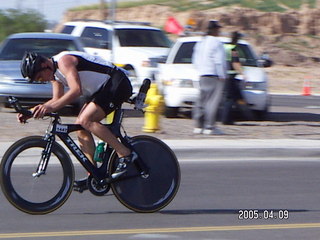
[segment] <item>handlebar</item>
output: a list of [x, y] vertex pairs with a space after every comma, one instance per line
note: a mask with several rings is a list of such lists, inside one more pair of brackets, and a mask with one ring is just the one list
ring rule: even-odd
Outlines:
[[31, 117], [32, 116], [32, 112], [28, 109], [22, 107], [18, 99], [14, 97], [10, 96], [8, 98], [8, 102], [13, 106], [17, 113], [20, 113], [28, 117]]
[[[22, 107], [18, 99], [14, 97], [10, 96], [8, 98], [8, 102], [12, 105], [17, 113], [19, 113], [23, 114], [23, 115], [28, 117], [32, 117], [33, 115], [32, 111], [29, 110], [29, 109]], [[57, 113], [47, 113], [46, 116], [54, 117], [57, 116]]]

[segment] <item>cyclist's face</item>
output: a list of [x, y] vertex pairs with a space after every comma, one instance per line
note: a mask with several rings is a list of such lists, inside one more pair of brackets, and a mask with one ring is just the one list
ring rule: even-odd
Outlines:
[[52, 72], [50, 68], [48, 67], [43, 67], [45, 68], [41, 68], [37, 73], [34, 78], [34, 81], [39, 82], [47, 82], [51, 80]]

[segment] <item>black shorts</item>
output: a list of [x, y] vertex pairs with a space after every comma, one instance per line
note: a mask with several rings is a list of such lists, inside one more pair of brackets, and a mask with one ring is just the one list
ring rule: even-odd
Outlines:
[[102, 108], [107, 115], [116, 109], [121, 107], [122, 103], [129, 99], [132, 94], [132, 86], [130, 81], [123, 71], [119, 70], [115, 70], [112, 74], [110, 79], [95, 93], [91, 97], [88, 102], [93, 102]]

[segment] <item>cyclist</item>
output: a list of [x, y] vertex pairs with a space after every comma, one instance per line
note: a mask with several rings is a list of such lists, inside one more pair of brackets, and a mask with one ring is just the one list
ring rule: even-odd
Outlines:
[[[51, 81], [53, 90], [53, 95], [52, 99], [33, 108], [33, 118], [42, 118], [47, 113], [56, 111], [73, 102], [82, 95], [88, 99], [87, 103], [82, 108], [76, 120], [76, 124], [79, 124], [85, 129], [77, 132], [78, 137], [81, 148], [91, 162], [95, 164], [93, 159], [95, 148], [95, 144], [94, 139], [91, 133], [107, 143], [115, 149], [119, 158], [119, 164], [111, 177], [116, 178], [120, 177], [126, 170], [127, 164], [132, 161], [138, 156], [120, 142], [119, 142], [109, 129], [101, 124], [100, 121], [117, 108], [132, 95], [132, 87], [130, 81], [122, 70], [111, 63], [100, 58], [83, 52], [70, 51], [66, 51], [49, 58], [45, 57], [33, 52], [26, 53], [23, 58], [21, 64], [21, 72], [24, 77], [28, 78], [30, 82], [40, 82]], [[82, 190], [87, 189], [86, 184], [86, 178], [74, 182], [74, 187]], [[24, 123], [29, 117], [18, 113], [18, 118], [19, 122]], [[69, 87], [69, 91], [63, 92], [65, 87]]]

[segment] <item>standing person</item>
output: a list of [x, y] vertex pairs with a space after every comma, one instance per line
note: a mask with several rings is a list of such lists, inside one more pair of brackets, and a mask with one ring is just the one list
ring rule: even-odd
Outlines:
[[231, 42], [224, 45], [226, 50], [228, 67], [228, 77], [226, 82], [225, 91], [225, 97], [226, 97], [222, 114], [222, 123], [227, 125], [231, 125], [234, 123], [234, 119], [232, 115], [232, 110], [233, 106], [237, 105], [244, 113], [247, 117], [251, 118], [249, 110], [247, 109], [246, 102], [241, 91], [240, 85], [240, 80], [235, 79], [236, 75], [242, 75], [245, 81], [245, 78], [239, 56], [238, 42], [242, 35], [236, 31], [232, 33]]
[[221, 101], [226, 77], [226, 59], [225, 50], [222, 43], [217, 37], [220, 32], [221, 26], [218, 21], [212, 20], [208, 23], [207, 35], [195, 45], [192, 60], [193, 63], [200, 76], [199, 81], [200, 89], [200, 93], [194, 109], [193, 115], [196, 125], [194, 129], [194, 133], [212, 134], [224, 134], [221, 130], [216, 127], [216, 118], [219, 105]]
[[[91, 162], [95, 164], [93, 159], [95, 148], [95, 144], [94, 139], [91, 133], [112, 146], [118, 154], [119, 160], [119, 164], [115, 172], [111, 177], [116, 179], [125, 172], [127, 163], [131, 162], [138, 156], [120, 142], [117, 139], [107, 127], [103, 126], [100, 122], [107, 115], [117, 108], [132, 95], [132, 87], [129, 80], [123, 71], [112, 64], [96, 56], [90, 55], [86, 53], [73, 51], [69, 52], [66, 51], [54, 56], [50, 59], [32, 52], [24, 55], [21, 64], [21, 72], [23, 76], [29, 78], [29, 82], [36, 81], [42, 82], [51, 81], [53, 90], [53, 95], [52, 99], [43, 104], [38, 105], [33, 108], [33, 118], [43, 118], [46, 113], [56, 111], [73, 102], [82, 95], [89, 98], [88, 102], [84, 105], [76, 120], [76, 124], [79, 124], [85, 129], [77, 132], [81, 148]], [[79, 181], [75, 181], [75, 187], [78, 188], [86, 189], [86, 178]], [[18, 120], [22, 123], [26, 121], [29, 117], [18, 114]], [[69, 87], [69, 91], [63, 92], [65, 87]]]

